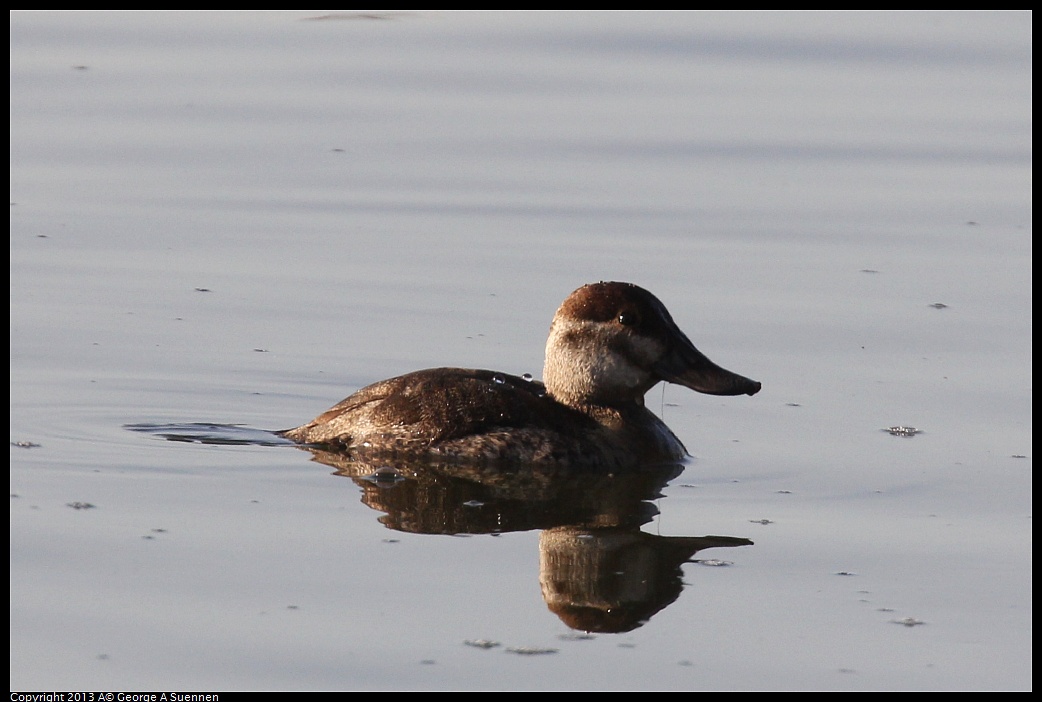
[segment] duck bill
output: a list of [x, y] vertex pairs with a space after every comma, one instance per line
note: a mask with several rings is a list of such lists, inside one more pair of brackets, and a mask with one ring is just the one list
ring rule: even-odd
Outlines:
[[684, 337], [669, 354], [655, 366], [655, 370], [663, 380], [684, 386], [704, 394], [728, 396], [737, 395], [755, 395], [761, 388], [761, 383], [737, 374], [718, 366], [696, 348]]

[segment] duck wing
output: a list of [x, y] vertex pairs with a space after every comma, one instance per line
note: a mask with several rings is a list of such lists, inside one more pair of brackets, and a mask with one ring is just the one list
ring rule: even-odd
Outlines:
[[418, 371], [375, 383], [356, 392], [307, 424], [283, 433], [289, 438], [308, 443], [332, 443], [349, 446], [369, 441], [429, 446], [494, 430], [519, 427], [563, 433], [589, 427], [595, 424], [590, 417], [557, 402], [547, 394], [542, 382], [494, 371], [456, 368], [437, 368]]

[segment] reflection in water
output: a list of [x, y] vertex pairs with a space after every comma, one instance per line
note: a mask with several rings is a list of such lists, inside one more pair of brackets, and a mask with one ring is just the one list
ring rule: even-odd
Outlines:
[[540, 529], [540, 582], [546, 605], [573, 629], [614, 634], [635, 629], [678, 598], [683, 586], [681, 566], [701, 550], [714, 547], [752, 545], [748, 539], [727, 536], [669, 537], [646, 533], [639, 529], [659, 512], [651, 501], [661, 496], [661, 488], [684, 469], [680, 464], [657, 465], [614, 475], [530, 466], [501, 467], [393, 461], [376, 464], [357, 460], [347, 454], [310, 448], [315, 460], [334, 468], [337, 475], [352, 478], [363, 490], [363, 503], [385, 514], [379, 520], [390, 528], [407, 532], [437, 534], [481, 534]]
[[701, 549], [753, 545], [748, 539], [724, 536], [670, 537], [646, 533], [639, 529], [659, 513], [653, 502], [666, 484], [684, 470], [681, 464], [659, 464], [613, 474], [548, 466], [470, 464], [394, 459], [368, 463], [347, 453], [300, 446], [272, 434], [238, 425], [201, 424], [127, 424], [129, 430], [151, 434], [170, 441], [226, 445], [289, 445], [311, 452], [313, 460], [333, 468], [335, 475], [350, 478], [362, 489], [362, 502], [383, 514], [378, 521], [396, 531], [425, 534], [492, 534], [540, 529], [540, 582], [546, 605], [570, 627], [583, 631], [613, 633], [634, 630], [677, 599], [683, 588], [682, 567]]
[[577, 471], [545, 466], [484, 465], [396, 460], [373, 463], [357, 460], [348, 454], [310, 448], [315, 460], [335, 469], [337, 475], [352, 478], [363, 490], [363, 503], [386, 514], [379, 520], [390, 528], [404, 532], [435, 534], [473, 534], [500, 533], [569, 526], [584, 528], [619, 527], [636, 529], [656, 515], [658, 511], [650, 501], [659, 497], [661, 487], [682, 471], [682, 465], [670, 464], [610, 475], [589, 471]]
[[209, 423], [177, 423], [167, 424], [142, 423], [125, 425], [122, 427], [130, 431], [155, 435], [168, 441], [217, 445], [234, 445], [273, 446], [294, 445], [290, 442], [269, 431], [250, 428], [242, 425]]
[[635, 629], [678, 598], [683, 587], [681, 566], [700, 550], [713, 547], [751, 545], [748, 539], [720, 536], [688, 537], [663, 537], [633, 529], [560, 527], [543, 531], [540, 537], [540, 583], [546, 604], [570, 627], [584, 631], [618, 633]]

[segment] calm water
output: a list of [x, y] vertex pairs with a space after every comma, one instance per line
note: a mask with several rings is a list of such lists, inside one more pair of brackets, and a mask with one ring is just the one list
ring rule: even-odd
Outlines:
[[[11, 26], [11, 689], [917, 689], [1031, 689], [1032, 14], [1025, 12], [848, 13], [432, 12], [326, 16], [286, 12], [128, 14], [13, 11]], [[539, 375], [546, 331], [555, 308], [574, 287], [600, 279], [630, 280], [656, 292], [697, 345], [720, 364], [765, 383], [756, 398], [711, 398], [670, 385], [647, 396], [695, 456], [682, 473], [522, 485], [489, 477], [374, 483], [292, 447], [254, 445], [257, 431], [298, 425], [368, 382], [418, 368], [455, 364]], [[582, 633], [594, 623], [575, 614], [614, 603], [616, 633]], [[174, 426], [226, 442], [172, 441], [126, 425]], [[923, 430], [908, 438], [882, 431], [898, 424]]]

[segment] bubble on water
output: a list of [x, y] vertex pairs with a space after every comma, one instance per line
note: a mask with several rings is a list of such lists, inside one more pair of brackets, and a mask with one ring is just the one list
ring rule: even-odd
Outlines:
[[475, 639], [471, 640], [465, 640], [464, 644], [472, 647], [484, 649], [488, 649], [500, 646], [501, 644], [496, 641], [485, 639]]
[[911, 426], [896, 425], [882, 429], [885, 431], [894, 436], [909, 437], [922, 433], [922, 430], [916, 428]]

